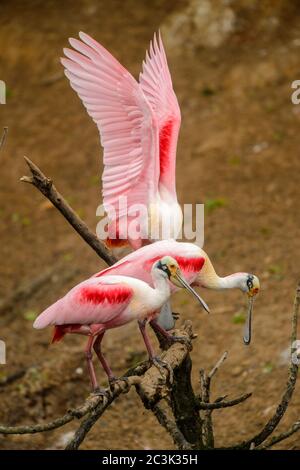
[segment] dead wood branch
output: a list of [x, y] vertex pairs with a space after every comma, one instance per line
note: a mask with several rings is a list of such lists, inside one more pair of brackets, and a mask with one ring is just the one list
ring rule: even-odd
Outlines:
[[[283, 417], [290, 403], [296, 385], [298, 370], [298, 364], [293, 361], [292, 352], [292, 348], [291, 353], [288, 380], [282, 398], [274, 414], [259, 433], [250, 439], [234, 447], [239, 448], [249, 449], [252, 444], [257, 447], [261, 444], [271, 435], [278, 425]], [[297, 330], [300, 301], [300, 284], [299, 282], [295, 295], [293, 312], [292, 317], [291, 349], [297, 338]]]
[[[205, 405], [208, 405], [210, 401], [210, 389], [211, 381], [213, 377], [217, 372], [220, 367], [226, 359], [229, 353], [225, 352], [224, 353], [219, 360], [208, 374], [205, 373], [204, 369], [200, 369], [201, 402]], [[203, 441], [206, 448], [214, 448], [214, 435], [212, 417], [212, 411], [217, 408], [205, 406], [207, 408], [201, 408], [205, 410], [203, 414], [202, 429]], [[216, 403], [213, 405], [220, 405], [220, 403]]]
[[[152, 410], [158, 421], [166, 430], [172, 438], [174, 443], [178, 449], [183, 450], [192, 450], [193, 446], [188, 442], [187, 442], [185, 438], [170, 415], [170, 408], [166, 402], [163, 400], [160, 404], [155, 405]], [[164, 405], [162, 402], [165, 402]]]
[[0, 153], [3, 146], [4, 146], [8, 131], [8, 127], [4, 127], [3, 130], [3, 131], [0, 141]]
[[199, 410], [212, 410], [225, 408], [235, 406], [245, 401], [252, 396], [252, 393], [247, 393], [235, 399], [226, 401], [220, 400], [210, 403], [204, 402], [199, 400], [197, 403], [197, 406]]
[[50, 179], [44, 175], [40, 169], [31, 160], [26, 157], [24, 157], [32, 176], [23, 176], [20, 181], [29, 183], [35, 186], [45, 197], [49, 199], [52, 203], [85, 241], [97, 254], [101, 258], [110, 266], [116, 262], [117, 260], [101, 241], [97, 237], [79, 217], [74, 211], [63, 197], [57, 190]]
[[258, 450], [264, 450], [268, 449], [272, 447], [276, 444], [286, 439], [294, 434], [300, 430], [300, 421], [297, 421], [286, 431], [278, 435], [271, 438], [265, 445], [261, 445], [255, 448]]

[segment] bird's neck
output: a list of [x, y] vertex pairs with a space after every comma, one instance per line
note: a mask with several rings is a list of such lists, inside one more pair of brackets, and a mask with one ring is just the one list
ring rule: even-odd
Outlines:
[[244, 273], [235, 273], [224, 277], [220, 277], [216, 272], [208, 256], [206, 254], [206, 259], [202, 269], [199, 275], [197, 283], [202, 286], [206, 288], [217, 290], [229, 289], [236, 288], [240, 288], [241, 279]]
[[162, 297], [163, 297], [167, 300], [170, 296], [171, 292], [170, 285], [167, 279], [160, 274], [156, 269], [152, 273], [153, 283], [155, 290], [160, 293]]

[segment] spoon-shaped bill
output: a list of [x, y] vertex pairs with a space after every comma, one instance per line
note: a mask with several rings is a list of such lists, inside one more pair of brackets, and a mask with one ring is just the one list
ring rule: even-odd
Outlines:
[[251, 333], [252, 321], [253, 305], [254, 301], [254, 297], [249, 297], [248, 309], [247, 316], [244, 328], [244, 335], [243, 340], [245, 345], [249, 345], [251, 341]]
[[187, 282], [181, 275], [177, 272], [175, 276], [176, 280], [181, 284], [181, 286], [188, 290], [200, 303], [202, 306], [207, 312], [208, 313], [210, 313], [209, 308], [203, 299], [198, 294]]

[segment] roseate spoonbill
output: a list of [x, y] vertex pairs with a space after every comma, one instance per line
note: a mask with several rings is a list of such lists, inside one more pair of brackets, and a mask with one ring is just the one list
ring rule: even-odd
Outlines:
[[[70, 38], [69, 43], [76, 50], [64, 49], [65, 58], [61, 59], [72, 88], [77, 92], [88, 112], [97, 125], [101, 138], [101, 143], [104, 148], [104, 171], [102, 177], [103, 204], [109, 220], [107, 244], [113, 247], [128, 243], [135, 249], [156, 239], [177, 238], [182, 226], [182, 212], [177, 200], [175, 181], [176, 148], [181, 119], [179, 105], [172, 86], [172, 82], [163, 45], [160, 34], [155, 35], [146, 56], [138, 83], [133, 77], [105, 48], [85, 33], [80, 32], [79, 36], [81, 40]], [[136, 204], [142, 205], [146, 212], [142, 214], [136, 210]], [[125, 207], [120, 207], [120, 196], [127, 198]], [[162, 226], [171, 228], [167, 235], [162, 233]], [[130, 234], [130, 225], [139, 232]]]
[[37, 317], [33, 325], [37, 329], [41, 329], [51, 325], [55, 325], [52, 342], [58, 341], [67, 333], [76, 333], [89, 336], [86, 348], [86, 357], [93, 391], [103, 393], [99, 388], [92, 362], [92, 349], [93, 347], [108, 377], [109, 382], [113, 383], [116, 379], [101, 351], [101, 342], [106, 330], [121, 326], [133, 320], [137, 320], [147, 349], [150, 361], [159, 367], [165, 364], [155, 356], [146, 331], [146, 325], [149, 321], [153, 327], [166, 337], [170, 341], [187, 342], [186, 337], [177, 337], [171, 335], [156, 323], [156, 318], [163, 304], [167, 301], [171, 294], [169, 279], [175, 285], [183, 287], [191, 293], [201, 302], [202, 301], [198, 295], [183, 278], [177, 261], [168, 255], [152, 263], [151, 276], [154, 287], [150, 287], [147, 283], [139, 279], [121, 275], [111, 275], [91, 278], [82, 282], [69, 291], [65, 296], [49, 307]]
[[[247, 294], [248, 298], [248, 311], [245, 328], [244, 340], [245, 344], [249, 344], [251, 340], [251, 324], [253, 305], [255, 295], [259, 292], [260, 286], [259, 279], [253, 274], [242, 272], [236, 273], [223, 277], [218, 276], [206, 252], [194, 244], [172, 240], [162, 240], [143, 247], [138, 250], [131, 253], [110, 267], [95, 275], [97, 277], [106, 276], [111, 274], [115, 275], [120, 273], [143, 280], [151, 285], [151, 267], [153, 262], [165, 255], [171, 256], [177, 260], [184, 277], [190, 285], [219, 290], [236, 288]], [[174, 321], [169, 301], [167, 302], [162, 309], [158, 322], [164, 329], [168, 330], [174, 328]], [[172, 290], [177, 290], [177, 286], [173, 285]]]

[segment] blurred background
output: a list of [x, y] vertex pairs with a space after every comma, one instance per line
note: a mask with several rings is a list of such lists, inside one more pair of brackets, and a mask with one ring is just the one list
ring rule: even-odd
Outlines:
[[[300, 77], [300, 9], [297, 0], [218, 0], [101, 0], [25, 1], [1, 2], [0, 33], [0, 78], [7, 84], [7, 105], [0, 105], [0, 130], [8, 125], [9, 131], [5, 145], [0, 152], [0, 338], [7, 343], [7, 365], [0, 365], [0, 423], [11, 425], [49, 421], [84, 400], [90, 391], [83, 353], [85, 338], [68, 336], [62, 343], [49, 347], [51, 332], [33, 330], [32, 323], [37, 314], [81, 280], [105, 266], [35, 188], [19, 182], [21, 176], [28, 173], [23, 157], [28, 156], [49, 176], [81, 217], [95, 230], [97, 222], [95, 211], [101, 201], [100, 180], [102, 161], [97, 130], [64, 76], [59, 60], [70, 36], [76, 37], [81, 29], [103, 44], [137, 77], [153, 32], [161, 29], [175, 89], [182, 112], [182, 123], [177, 156], [177, 189], [180, 203], [205, 203], [205, 248], [220, 275], [241, 271], [253, 272], [260, 277], [262, 289], [255, 306], [253, 343], [246, 348], [242, 341], [246, 302], [240, 292], [201, 292], [213, 313], [208, 317], [182, 292], [173, 297], [174, 311], [182, 312], [180, 321], [192, 318], [198, 336], [193, 349], [193, 379], [197, 388], [199, 367], [210, 368], [226, 349], [230, 353], [213, 386], [214, 397], [227, 394], [232, 397], [252, 390], [254, 397], [237, 407], [215, 412], [216, 444], [221, 446], [242, 440], [260, 429], [274, 411], [286, 383], [291, 315], [294, 291], [299, 277], [299, 185], [300, 107], [291, 103], [291, 83]], [[133, 392], [119, 398], [90, 433], [82, 448], [109, 449], [173, 449], [172, 442]], [[108, 334], [104, 341], [104, 351], [116, 374], [121, 375], [127, 368], [146, 357], [143, 343], [134, 323]], [[58, 431], [30, 436], [0, 437], [0, 449], [63, 448], [76, 426], [72, 423]], [[281, 428], [299, 419], [300, 399], [297, 390]], [[299, 436], [295, 435], [280, 448], [300, 448]], [[100, 382], [105, 383], [105, 376], [96, 364]]]

